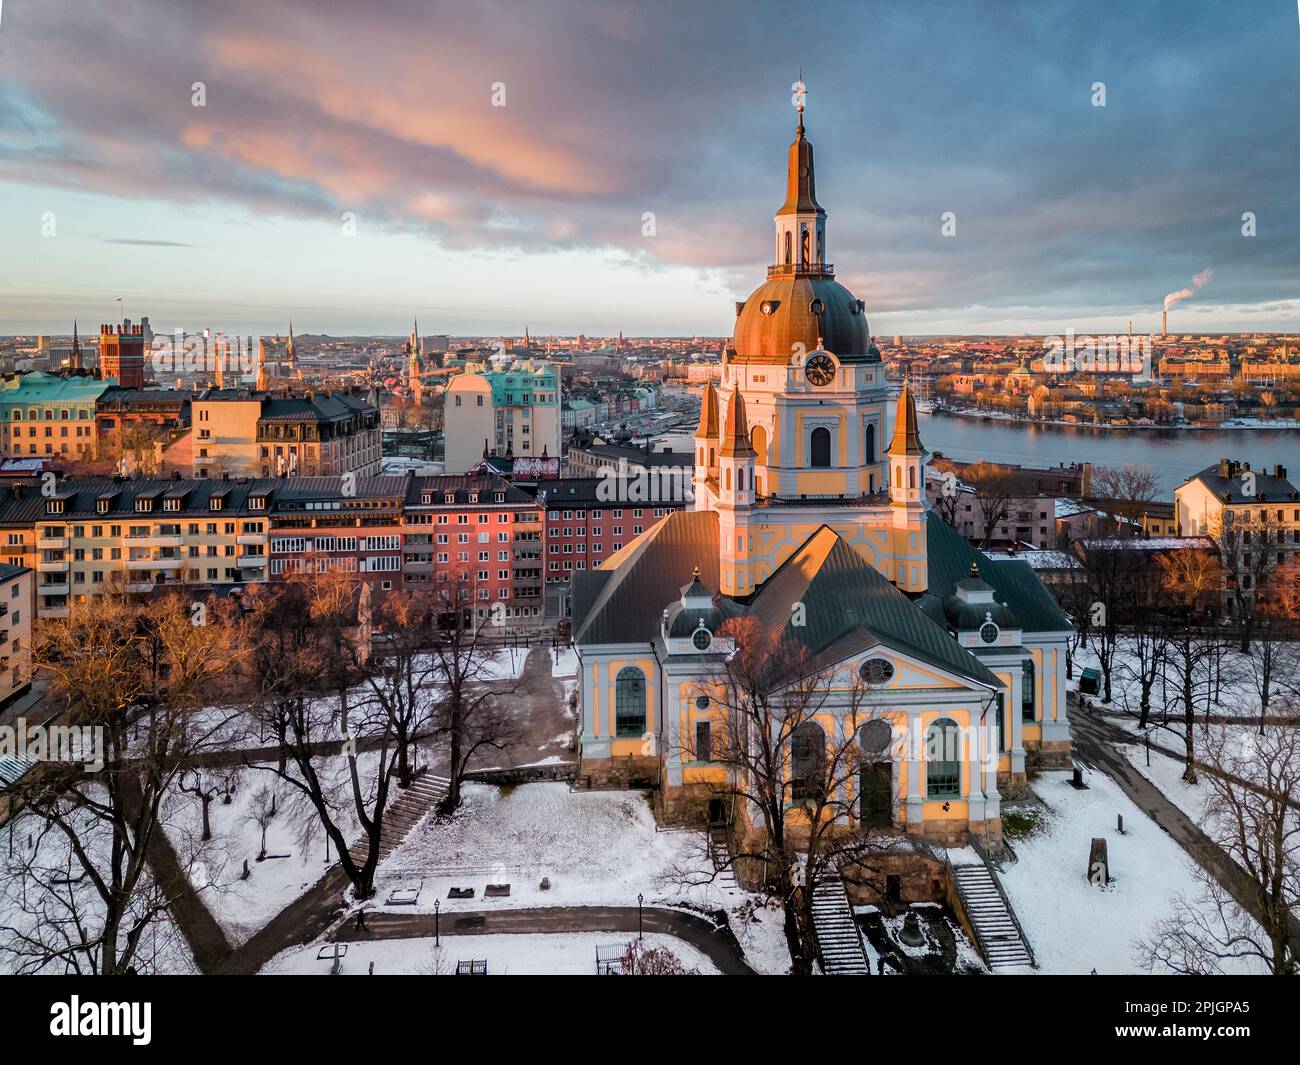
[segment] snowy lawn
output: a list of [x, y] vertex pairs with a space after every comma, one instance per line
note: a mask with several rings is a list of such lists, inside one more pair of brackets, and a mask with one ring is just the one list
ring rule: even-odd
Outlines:
[[[201, 843], [201, 807], [196, 796], [172, 792], [165, 811], [166, 835], [184, 864], [189, 854], [195, 857], [191, 880], [199, 889], [203, 902], [235, 945], [242, 944], [318, 881], [338, 860], [331, 844], [329, 864], [325, 860], [325, 837], [317, 814], [295, 795], [293, 788], [270, 772], [247, 766], [235, 778], [233, 800], [228, 806], [219, 797], [210, 804], [212, 839]], [[351, 844], [362, 836], [350, 795], [345, 757], [332, 756], [315, 761], [322, 780], [333, 782], [338, 801], [333, 815]], [[256, 861], [261, 849], [262, 829], [253, 816], [263, 786], [276, 792], [278, 809], [266, 829], [266, 860]], [[367, 751], [358, 757], [364, 788], [372, 787], [379, 755]], [[247, 861], [250, 876], [243, 880], [243, 862]]]
[[[596, 947], [615, 947], [627, 943], [626, 933], [597, 932], [591, 933], [467, 935], [444, 935], [439, 949], [432, 938], [400, 939], [347, 944], [347, 953], [342, 962], [341, 975], [366, 975], [373, 961], [375, 975], [453, 975], [457, 960], [488, 960], [488, 975], [596, 975]], [[333, 960], [318, 960], [319, 945], [285, 951], [261, 970], [264, 975], [329, 975]], [[659, 934], [645, 934], [645, 945], [670, 950], [688, 971], [693, 970], [702, 975], [717, 975], [715, 966], [704, 954], [675, 937]], [[326, 954], [334, 948], [326, 944]]]
[[[639, 893], [649, 905], [730, 911], [731, 923], [751, 965], [763, 972], [785, 972], [789, 965], [780, 911], [765, 910], [763, 898], [734, 888], [725, 891], [718, 883], [686, 884], [684, 878], [705, 879], [704, 833], [684, 830], [657, 831], [648, 798], [641, 792], [577, 792], [562, 783], [536, 783], [504, 788], [467, 784], [462, 808], [449, 820], [427, 816], [378, 868], [377, 883], [380, 908], [401, 912], [431, 912], [437, 899], [443, 913], [491, 909], [564, 906], [636, 906]], [[385, 906], [389, 893], [396, 888], [420, 889], [415, 906]], [[511, 884], [510, 896], [485, 898], [487, 884]], [[451, 888], [474, 888], [473, 899], [449, 899]]]
[[579, 666], [578, 654], [574, 648], [568, 647], [552, 653], [552, 676], [558, 678], [575, 677]]
[[1151, 766], [1147, 766], [1147, 752], [1144, 746], [1124, 745], [1116, 749], [1174, 805], [1184, 812], [1195, 823], [1204, 830], [1206, 826], [1206, 805], [1213, 792], [1203, 779], [1193, 786], [1181, 779], [1186, 765], [1183, 760], [1170, 757], [1153, 748], [1150, 753]]
[[[1037, 828], [1027, 837], [1012, 842], [1019, 860], [999, 875], [1030, 941], [1041, 970], [1046, 973], [1142, 973], [1134, 951], [1134, 941], [1148, 934], [1156, 921], [1169, 915], [1171, 899], [1179, 892], [1192, 904], [1200, 895], [1191, 860], [1177, 843], [1132, 804], [1116, 784], [1102, 773], [1084, 770], [1088, 791], [1075, 791], [1066, 772], [1043, 772], [1032, 786], [1046, 806]], [[1107, 890], [1091, 885], [1086, 878], [1090, 842], [1095, 836], [1107, 839], [1112, 884]], [[1116, 832], [1116, 814], [1123, 814], [1126, 834]]]

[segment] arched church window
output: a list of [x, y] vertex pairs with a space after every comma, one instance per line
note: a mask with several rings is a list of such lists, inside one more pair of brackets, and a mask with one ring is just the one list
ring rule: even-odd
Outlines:
[[765, 428], [760, 425], [754, 427], [751, 433], [751, 444], [757, 456], [757, 461], [761, 464], [765, 464], [767, 460], [767, 434]]
[[1022, 691], [1021, 708], [1023, 721], [1035, 721], [1035, 667], [1032, 659], [1026, 659], [1022, 664]]
[[800, 263], [806, 265], [810, 260], [810, 234], [807, 228], [803, 226], [801, 234], [801, 256]]
[[730, 466], [724, 470], [724, 487], [727, 491], [731, 489], [732, 478]]
[[644, 673], [638, 668], [629, 666], [621, 670], [616, 677], [615, 704], [615, 716], [616, 736], [621, 737], [641, 737], [646, 730], [646, 681]]
[[792, 234], [788, 229], [785, 233], [785, 246], [784, 261], [787, 266], [791, 264], [792, 254]]
[[927, 797], [954, 797], [960, 794], [961, 771], [959, 753], [959, 732], [957, 724], [949, 718], [941, 718], [933, 723], [927, 732], [926, 747], [927, 773]]
[[874, 423], [870, 423], [865, 428], [864, 451], [864, 461], [867, 465], [876, 461], [876, 431]]
[[745, 473], [743, 468], [737, 469], [737, 488], [738, 492], [743, 492], [745, 489]]
[[810, 442], [810, 463], [812, 467], [828, 468], [831, 464], [831, 437], [829, 429], [825, 427], [817, 427], [812, 432]]
[[895, 486], [901, 488], [902, 486], [902, 468], [900, 466], [895, 468]]
[[791, 794], [794, 802], [820, 798], [825, 787], [825, 766], [826, 744], [824, 730], [815, 722], [807, 721], [796, 728], [791, 737]]
[[715, 465], [715, 451], [713, 448], [709, 448], [709, 466]]
[[908, 487], [913, 490], [916, 486], [916, 468], [913, 466], [908, 466]]

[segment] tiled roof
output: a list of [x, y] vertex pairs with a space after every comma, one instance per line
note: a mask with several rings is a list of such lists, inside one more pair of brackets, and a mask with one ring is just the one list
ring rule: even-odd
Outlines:
[[[943, 626], [930, 619], [830, 527], [823, 525], [768, 579], [750, 601], [747, 613], [758, 618], [766, 627], [783, 629], [810, 649], [816, 669], [834, 664], [854, 653], [880, 643], [939, 668], [996, 687], [1000, 682], [976, 659], [960, 647]], [[794, 604], [802, 604], [803, 626], [791, 624]]]
[[719, 587], [718, 519], [714, 511], [675, 511], [609, 558], [598, 571], [577, 571], [574, 575], [574, 642], [582, 644], [643, 643], [655, 639], [663, 609], [675, 598], [673, 591], [690, 578], [693, 571], [698, 566], [702, 583], [711, 588]]
[[[1295, 486], [1285, 477], [1277, 477], [1260, 470], [1255, 471], [1239, 470], [1235, 476], [1228, 478], [1221, 476], [1220, 467], [1217, 463], [1194, 475], [1188, 482], [1198, 480], [1221, 501], [1228, 503], [1240, 503], [1251, 504], [1284, 501], [1293, 501], [1300, 497]], [[1247, 494], [1244, 489], [1248, 486], [1247, 475], [1253, 474], [1253, 494]]]
[[980, 576], [995, 588], [995, 597], [1011, 606], [1026, 633], [1070, 631], [1072, 623], [1030, 566], [1022, 560], [995, 563], [932, 512], [928, 517], [927, 536], [929, 585], [927, 593], [916, 601], [935, 620], [945, 617], [943, 610], [946, 598], [954, 593], [957, 583], [969, 575], [972, 561], [979, 565]]

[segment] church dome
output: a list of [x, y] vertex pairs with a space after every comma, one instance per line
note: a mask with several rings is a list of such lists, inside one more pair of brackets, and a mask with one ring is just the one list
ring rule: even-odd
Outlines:
[[821, 346], [843, 362], [879, 361], [879, 352], [872, 343], [865, 312], [860, 301], [832, 277], [792, 274], [771, 278], [755, 290], [740, 308], [733, 335], [735, 361], [785, 365], [798, 350], [810, 352]]

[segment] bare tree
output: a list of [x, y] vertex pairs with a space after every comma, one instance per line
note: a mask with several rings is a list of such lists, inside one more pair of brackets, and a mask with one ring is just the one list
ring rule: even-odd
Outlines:
[[740, 818], [734, 837], [733, 860], [763, 870], [768, 889], [784, 901], [786, 934], [796, 972], [810, 972], [813, 951], [812, 904], [816, 882], [829, 875], [869, 876], [873, 857], [882, 849], [883, 836], [876, 828], [890, 828], [896, 801], [891, 777], [884, 803], [888, 825], [867, 825], [860, 818], [858, 783], [864, 755], [859, 739], [862, 727], [874, 719], [867, 683], [840, 665], [818, 661], [806, 644], [749, 616], [729, 620], [719, 629], [719, 637], [734, 641], [735, 649], [710, 676], [706, 687], [719, 711], [708, 760], [724, 768], [724, 778], [710, 789], [722, 807], [737, 810]]
[[267, 858], [267, 831], [277, 816], [276, 797], [274, 790], [268, 784], [262, 784], [252, 796], [249, 817], [260, 830], [261, 834], [260, 848], [256, 860], [260, 862]]
[[47, 620], [37, 631], [34, 661], [48, 679], [50, 696], [66, 705], [65, 723], [94, 730], [102, 743], [103, 765], [50, 764], [20, 781], [17, 797], [33, 846], [22, 849], [4, 882], [11, 890], [0, 930], [0, 954], [11, 958], [17, 971], [114, 975], [156, 969], [164, 952], [157, 943], [175, 933], [163, 918], [176, 895], [188, 889], [189, 864], [164, 876], [152, 870], [148, 853], [162, 829], [164, 799], [193, 759], [228, 739], [229, 716], [207, 705], [222, 700], [226, 671], [240, 662], [231, 621], [217, 608], [193, 616], [190, 603], [174, 596], [159, 597], [139, 608], [107, 595], [89, 603], [73, 603], [66, 618]]
[[676, 954], [666, 947], [647, 945], [643, 940], [635, 939], [629, 941], [620, 960], [620, 974], [625, 975], [699, 975], [698, 970], [686, 968]]
[[430, 679], [439, 692], [433, 719], [434, 733], [448, 748], [450, 787], [441, 807], [448, 813], [460, 806], [463, 781], [473, 758], [483, 750], [504, 751], [517, 741], [517, 729], [504, 701], [508, 695], [499, 684], [493, 685], [495, 653], [500, 646], [491, 639], [499, 627], [493, 624], [493, 614], [481, 619], [475, 615], [474, 585], [468, 571], [446, 571], [438, 589], [438, 631], [430, 654]]
[[1116, 522], [1117, 536], [1131, 535], [1139, 527], [1143, 513], [1159, 492], [1158, 476], [1152, 466], [1125, 464], [1121, 466], [1098, 466], [1093, 468], [1091, 480], [1092, 498], [1102, 503], [1111, 514], [1124, 520]]
[[1176, 699], [1182, 709], [1182, 734], [1185, 750], [1184, 781], [1197, 783], [1195, 749], [1195, 715], [1199, 699], [1204, 699], [1208, 710], [1211, 688], [1211, 666], [1220, 637], [1212, 625], [1212, 613], [1222, 582], [1221, 568], [1213, 555], [1193, 549], [1183, 549], [1157, 554], [1156, 559], [1161, 575], [1169, 624], [1164, 658], [1177, 679]]
[[1014, 473], [1005, 467], [990, 462], [980, 462], [967, 467], [963, 476], [964, 481], [973, 489], [974, 499], [983, 523], [983, 534], [979, 547], [987, 550], [994, 538], [997, 527], [1008, 519], [1011, 503], [1018, 489], [1018, 483]]
[[1193, 869], [1202, 893], [1194, 903], [1179, 896], [1171, 912], [1138, 945], [1147, 968], [1165, 968], [1188, 974], [1216, 974], [1224, 972], [1225, 963], [1255, 961], [1275, 975], [1297, 975], [1300, 971], [1296, 948], [1295, 915], [1300, 912], [1300, 822], [1293, 803], [1300, 792], [1300, 729], [1273, 724], [1257, 735], [1222, 726], [1208, 730], [1204, 759], [1210, 796], [1206, 806], [1206, 831], [1248, 879], [1251, 904], [1247, 911], [1199, 864]]
[[1262, 506], [1238, 511], [1223, 507], [1218, 518], [1210, 523], [1206, 531], [1217, 551], [1225, 580], [1227, 595], [1238, 630], [1241, 652], [1249, 653], [1254, 632], [1261, 613], [1262, 599], [1270, 584], [1273, 571], [1279, 564], [1280, 549], [1286, 529], [1280, 518], [1281, 512]]

